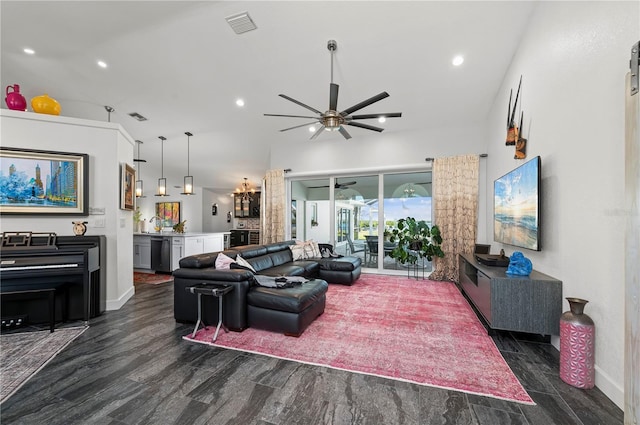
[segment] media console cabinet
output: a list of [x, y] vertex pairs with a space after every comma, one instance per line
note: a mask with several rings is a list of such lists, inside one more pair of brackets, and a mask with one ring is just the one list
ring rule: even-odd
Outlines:
[[480, 318], [488, 328], [546, 335], [559, 335], [559, 322], [562, 311], [562, 281], [533, 270], [529, 276], [518, 276], [506, 274], [507, 267], [494, 267], [481, 264], [470, 254], [459, 254], [459, 285], [464, 293], [474, 306]]

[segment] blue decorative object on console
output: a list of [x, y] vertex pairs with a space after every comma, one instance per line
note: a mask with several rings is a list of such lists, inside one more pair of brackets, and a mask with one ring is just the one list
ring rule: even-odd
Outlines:
[[508, 274], [524, 276], [528, 276], [532, 270], [532, 262], [522, 254], [522, 252], [516, 251], [511, 255], [509, 265], [506, 272]]

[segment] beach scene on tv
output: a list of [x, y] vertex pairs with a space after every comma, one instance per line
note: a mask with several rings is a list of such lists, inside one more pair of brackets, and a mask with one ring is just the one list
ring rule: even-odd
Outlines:
[[539, 250], [538, 229], [538, 158], [534, 158], [494, 182], [494, 241], [534, 250]]

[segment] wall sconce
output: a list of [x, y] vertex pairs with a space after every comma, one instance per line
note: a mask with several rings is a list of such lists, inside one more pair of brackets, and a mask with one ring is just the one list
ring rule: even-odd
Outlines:
[[164, 157], [163, 150], [164, 142], [166, 138], [162, 136], [158, 136], [161, 141], [161, 178], [158, 179], [158, 183], [157, 192], [155, 196], [169, 196], [167, 193], [167, 189], [166, 178], [164, 177], [163, 166]]
[[190, 171], [189, 167], [190, 161], [189, 153], [190, 151], [190, 137], [194, 135], [189, 132], [185, 132], [188, 138], [188, 145], [187, 152], [188, 156], [187, 165], [187, 174], [184, 178], [184, 182], [182, 195], [194, 195], [193, 188], [193, 176], [189, 175]]

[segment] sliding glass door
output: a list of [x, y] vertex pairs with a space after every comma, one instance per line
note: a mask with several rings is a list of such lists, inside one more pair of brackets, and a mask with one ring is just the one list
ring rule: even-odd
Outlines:
[[[411, 217], [431, 223], [432, 218], [431, 191], [431, 171], [331, 176], [323, 178], [291, 180], [291, 236], [299, 240], [313, 239], [318, 242], [333, 243], [335, 251], [340, 254], [360, 257], [365, 268], [392, 273], [406, 273], [407, 269], [404, 265], [397, 263], [390, 255], [395, 245], [388, 238], [390, 230], [396, 226], [400, 218]], [[431, 265], [426, 261], [419, 266], [431, 271]]]
[[[388, 235], [391, 229], [395, 228], [399, 219], [409, 217], [426, 221], [430, 226], [432, 222], [432, 176], [430, 171], [426, 172], [390, 174], [384, 174], [384, 196], [383, 203], [385, 227], [384, 241], [381, 248], [385, 253], [382, 268], [388, 270], [406, 270], [406, 266], [399, 263], [391, 258], [390, 254], [396, 245], [390, 241]], [[426, 261], [418, 263], [418, 267], [431, 271], [431, 264]]]

